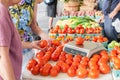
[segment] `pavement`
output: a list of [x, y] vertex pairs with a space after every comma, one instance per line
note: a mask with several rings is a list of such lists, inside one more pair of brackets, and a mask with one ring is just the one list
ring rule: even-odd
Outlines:
[[[37, 17], [37, 21], [40, 28], [47, 33], [48, 29], [48, 25], [49, 17], [47, 15], [46, 5], [43, 1], [42, 3], [38, 4]], [[56, 17], [55, 19], [54, 17], [53, 26], [54, 26], [56, 22], [61, 18], [57, 16]]]

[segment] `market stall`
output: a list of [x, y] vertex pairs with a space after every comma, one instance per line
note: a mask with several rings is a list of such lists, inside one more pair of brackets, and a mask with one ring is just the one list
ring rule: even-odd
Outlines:
[[[52, 39], [51, 44], [49, 47], [46, 40], [41, 40], [40, 45], [41, 48], [44, 48], [40, 51], [35, 52], [35, 54], [32, 59], [29, 60], [27, 66], [26, 64], [26, 68], [22, 74], [22, 76], [23, 80], [49, 80], [47, 79], [54, 80], [120, 80], [120, 65], [119, 60], [120, 62], [120, 55], [119, 57], [120, 51], [120, 45], [118, 42], [114, 41], [108, 44], [108, 39], [104, 36], [103, 29], [98, 22], [98, 21], [102, 15], [103, 15], [101, 11], [97, 10], [96, 9], [97, 5], [95, 0], [82, 0], [80, 3], [79, 0], [75, 0], [74, 4], [68, 1], [71, 1], [69, 0], [63, 0], [65, 1], [64, 6], [65, 12], [63, 12], [63, 15], [60, 20], [59, 19], [53, 29], [50, 30], [49, 35], [53, 40]], [[85, 54], [93, 54], [89, 56]]]

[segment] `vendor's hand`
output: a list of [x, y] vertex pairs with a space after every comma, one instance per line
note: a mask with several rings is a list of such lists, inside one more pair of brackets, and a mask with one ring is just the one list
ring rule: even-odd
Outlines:
[[37, 49], [41, 49], [39, 45], [40, 41], [41, 40], [37, 41], [32, 41], [31, 44], [32, 48]]
[[103, 22], [104, 18], [104, 16], [101, 16], [98, 22], [99, 23]]
[[109, 18], [113, 19], [114, 17], [117, 13], [117, 11], [113, 11], [109, 14]]

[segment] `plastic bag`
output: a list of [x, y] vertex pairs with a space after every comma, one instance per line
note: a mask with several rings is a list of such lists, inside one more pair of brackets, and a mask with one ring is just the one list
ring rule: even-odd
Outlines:
[[112, 21], [112, 26], [114, 26], [116, 31], [118, 32], [116, 33], [120, 33], [120, 20], [117, 18], [113, 23]]

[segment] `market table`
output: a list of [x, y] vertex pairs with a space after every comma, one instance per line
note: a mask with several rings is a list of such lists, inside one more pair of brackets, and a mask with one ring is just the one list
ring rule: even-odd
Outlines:
[[57, 77], [45, 76], [35, 75], [37, 76], [32, 75], [28, 70], [25, 70], [22, 74], [23, 78], [22, 76], [23, 80], [49, 80], [47, 79], [52, 80], [113, 80], [112, 74], [111, 73], [103, 75], [100, 75], [99, 78], [96, 79], [86, 78], [81, 79], [83, 78], [74, 77], [70, 77], [65, 73], [59, 73]]
[[[104, 75], [100, 74], [99, 78], [95, 79], [87, 78], [89, 77], [85, 78], [78, 78], [77, 76], [73, 77], [69, 77], [66, 73], [62, 73], [60, 72], [57, 77], [46, 76], [36, 75], [31, 74], [30, 71], [27, 70], [27, 69], [24, 69], [23, 73], [22, 71], [22, 80], [49, 80], [47, 79], [52, 80], [115, 80], [117, 79], [113, 79], [112, 73], [106, 74]], [[34, 52], [35, 53], [39, 51], [34, 49], [34, 50], [28, 53], [33, 53]], [[53, 66], [55, 63], [56, 62], [50, 61], [49, 61]], [[117, 80], [119, 80], [118, 78]]]

